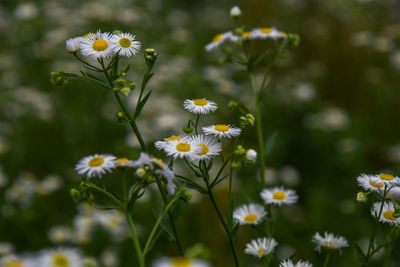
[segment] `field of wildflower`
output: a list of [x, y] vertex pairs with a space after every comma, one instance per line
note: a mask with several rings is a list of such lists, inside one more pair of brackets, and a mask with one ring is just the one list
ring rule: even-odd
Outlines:
[[400, 117], [400, 2], [395, 0], [254, 0], [246, 1], [112, 0], [41, 0], [13, 1], [0, 1], [0, 204], [0, 267], [339, 267], [400, 267], [400, 139], [398, 134]]

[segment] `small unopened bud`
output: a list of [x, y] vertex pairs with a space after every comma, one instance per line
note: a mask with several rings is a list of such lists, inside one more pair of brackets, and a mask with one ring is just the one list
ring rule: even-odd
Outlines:
[[113, 90], [115, 92], [119, 92], [120, 89], [118, 87], [114, 87]]
[[136, 87], [136, 83], [134, 82], [129, 82], [127, 86], [128, 86], [132, 89], [134, 89]]
[[237, 6], [235, 6], [231, 8], [230, 12], [230, 16], [236, 19], [240, 17], [242, 13], [239, 7]]
[[231, 164], [232, 168], [237, 168], [241, 166], [241, 164], [238, 160], [237, 162], [232, 162], [232, 166]]
[[141, 167], [137, 169], [135, 174], [137, 174], [135, 175], [139, 178], [143, 178], [146, 174], [146, 170], [142, 167]]
[[127, 86], [125, 86], [121, 88], [120, 91], [120, 92], [126, 96], [128, 96], [131, 91], [131, 88]]
[[82, 199], [78, 190], [74, 188], [70, 190], [70, 194], [72, 198], [75, 203], [79, 203]]
[[244, 32], [243, 28], [236, 28], [235, 31], [236, 34], [240, 36], [242, 36]]
[[79, 51], [80, 47], [81, 40], [84, 38], [80, 37], [77, 37], [75, 38], [74, 38], [66, 40], [66, 50], [70, 53], [75, 53]]
[[257, 153], [256, 151], [252, 149], [248, 149], [246, 152], [246, 153], [245, 157], [247, 162], [253, 164], [256, 162], [257, 158]]
[[153, 57], [150, 55], [146, 55], [145, 57], [147, 60], [151, 60]]
[[246, 152], [244, 148], [242, 147], [244, 146], [238, 145], [236, 148], [235, 152], [233, 152], [237, 155], [244, 155]]
[[114, 34], [118, 34], [123, 33], [119, 30], [115, 30], [111, 33]]
[[287, 39], [288, 37], [288, 45], [295, 47], [297, 47], [299, 45], [300, 39], [299, 35], [295, 34], [288, 34]]
[[357, 195], [357, 201], [361, 202], [365, 202], [367, 199], [367, 195], [363, 192], [358, 192]]
[[246, 114], [246, 118], [248, 122], [252, 125], [254, 125], [255, 118], [251, 113], [247, 113], [249, 114]]
[[190, 201], [192, 198], [192, 193], [188, 191], [185, 191], [182, 196], [182, 199], [185, 201]]
[[124, 86], [126, 81], [124, 79], [120, 78], [116, 80], [118, 86], [122, 86], [120, 87]]
[[146, 54], [150, 55], [154, 55], [156, 51], [155, 50], [154, 48], [147, 48], [145, 51]]
[[188, 134], [190, 134], [193, 130], [194, 129], [190, 126], [185, 126], [183, 129], [184, 132]]
[[92, 257], [88, 257], [84, 259], [84, 265], [82, 266], [87, 267], [98, 267], [99, 265], [96, 259]]

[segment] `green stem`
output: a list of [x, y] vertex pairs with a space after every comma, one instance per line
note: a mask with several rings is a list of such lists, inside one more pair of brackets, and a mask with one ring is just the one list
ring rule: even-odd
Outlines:
[[86, 183], [92, 188], [95, 189], [100, 192], [107, 196], [115, 202], [118, 206], [122, 207], [123, 205], [123, 203], [115, 196], [109, 192], [94, 184], [89, 182], [90, 183]]
[[260, 103], [260, 100], [258, 96], [257, 90], [255, 86], [254, 79], [252, 74], [249, 70], [249, 75], [250, 83], [252, 90], [253, 97], [256, 107], [256, 122], [257, 134], [259, 149], [260, 166], [261, 178], [261, 186], [264, 187], [265, 185], [265, 165], [264, 144], [263, 138], [262, 119]]
[[99, 60], [100, 63], [103, 69], [104, 74], [109, 84], [113, 91], [113, 93], [119, 104], [125, 115], [128, 119], [130, 125], [136, 136], [137, 137], [140, 144], [141, 148], [144, 152], [147, 152], [147, 149], [143, 139], [137, 126], [126, 106], [124, 102], [122, 100], [119, 94], [113, 90], [113, 83], [109, 76], [104, 64], [103, 60]]
[[197, 136], [198, 133], [198, 126], [200, 115], [199, 113], [196, 118], [195, 125], [195, 132]]
[[330, 259], [331, 253], [327, 252], [329, 253], [326, 253], [326, 255], [323, 267], [327, 267]]
[[[168, 209], [167, 211], [168, 215], [172, 230], [173, 234], [175, 238], [176, 244], [178, 248], [181, 257], [185, 256], [184, 255], [184, 252], [179, 238], [175, 223], [174, 219], [170, 211]], [[167, 197], [165, 192], [158, 178], [156, 176], [156, 182], [164, 203], [164, 205], [167, 205]]]
[[126, 212], [126, 215], [127, 219], [130, 229], [132, 238], [136, 252], [138, 257], [139, 265], [141, 267], [145, 267], [145, 260], [144, 255], [142, 252], [141, 248], [137, 235], [132, 216], [130, 212]]
[[239, 267], [239, 263], [237, 257], [233, 242], [230, 232], [224, 219], [220, 211], [216, 202], [209, 184], [207, 180], [203, 177], [204, 180], [207, 186], [208, 192], [208, 194], [215, 210], [221, 223], [222, 224], [228, 238], [231, 251], [234, 259], [235, 265], [237, 267]]
[[[146, 255], [152, 240], [153, 240], [155, 234], [157, 230], [159, 225], [160, 225], [161, 221], [169, 210], [172, 205], [178, 198], [179, 197], [174, 197], [168, 204], [164, 209], [163, 213], [159, 216], [151, 232], [144, 248], [143, 253], [144, 257]], [[181, 256], [183, 256], [182, 254]]]
[[392, 241], [388, 247], [384, 258], [383, 265], [381, 266], [386, 267], [387, 267], [390, 261], [390, 257], [394, 247], [394, 241], [398, 238], [399, 232], [399, 228], [398, 228], [394, 226], [393, 225], [392, 229], [395, 228], [394, 230], [394, 234], [391, 230], [391, 233], [389, 234], [392, 238], [391, 239]]

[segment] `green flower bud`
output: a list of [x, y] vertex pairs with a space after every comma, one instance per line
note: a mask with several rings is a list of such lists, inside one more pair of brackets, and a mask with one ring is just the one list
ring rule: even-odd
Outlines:
[[241, 166], [241, 163], [238, 161], [234, 161], [236, 162], [232, 162], [232, 168], [237, 168]]
[[357, 201], [360, 202], [366, 202], [367, 199], [367, 195], [363, 192], [358, 192], [357, 195]]
[[185, 126], [183, 129], [184, 132], [188, 134], [191, 134], [189, 133], [193, 132], [193, 128], [190, 126]]
[[98, 267], [99, 265], [96, 259], [92, 257], [88, 257], [84, 259], [84, 267]]
[[119, 30], [115, 30], [111, 33], [114, 34], [118, 34], [123, 33]]
[[289, 45], [293, 47], [297, 47], [299, 45], [300, 39], [299, 35], [295, 34], [288, 34], [288, 45]]
[[156, 51], [154, 48], [147, 48], [145, 51], [146, 54], [150, 55], [154, 55]]
[[116, 80], [117, 84], [117, 85], [121, 87], [125, 85], [126, 80], [125, 80], [121, 78], [120, 78]]
[[182, 196], [182, 199], [185, 201], [190, 201], [192, 198], [192, 193], [188, 191], [185, 191]]
[[120, 89], [120, 92], [126, 96], [128, 96], [131, 91], [130, 87], [126, 86], [124, 86], [124, 87]]
[[238, 145], [236, 148], [235, 152], [233, 152], [237, 155], [244, 155], [246, 152], [244, 148], [242, 147], [244, 146]]
[[113, 90], [114, 92], [118, 93], [120, 89], [118, 87], [114, 87]]

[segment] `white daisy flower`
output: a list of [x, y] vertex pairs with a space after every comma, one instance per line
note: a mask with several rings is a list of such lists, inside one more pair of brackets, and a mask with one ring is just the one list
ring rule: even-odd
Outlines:
[[195, 145], [189, 138], [183, 140], [179, 141], [169, 141], [167, 145], [164, 147], [164, 151], [170, 156], [174, 156], [174, 159], [181, 158], [186, 158], [190, 160], [192, 160], [196, 158], [199, 153], [201, 153], [202, 149], [201, 147]]
[[312, 239], [312, 242], [316, 243], [316, 250], [320, 253], [322, 248], [329, 250], [334, 250], [343, 248], [349, 246], [348, 242], [344, 237], [338, 236], [333, 235], [335, 234], [325, 232], [323, 237], [319, 233], [315, 233], [315, 234]]
[[215, 36], [210, 43], [205, 46], [205, 50], [208, 51], [208, 52], [213, 50], [218, 47], [226, 41], [228, 40], [234, 42], [238, 40], [240, 38], [236, 36], [230, 31], [227, 32], [223, 33], [222, 33]]
[[133, 161], [128, 159], [128, 158], [123, 157], [121, 158], [117, 158], [116, 161], [116, 167], [133, 167]]
[[204, 98], [202, 99], [196, 99], [192, 100], [188, 99], [184, 101], [184, 108], [190, 112], [197, 114], [207, 114], [211, 112], [214, 112], [217, 108], [217, 104], [213, 101], [208, 100]]
[[216, 136], [220, 138], [226, 137], [229, 138], [238, 136], [241, 132], [241, 130], [240, 128], [232, 127], [231, 125], [221, 124], [216, 124], [218, 125], [213, 125], [201, 128], [206, 135], [210, 135], [211, 134]]
[[196, 259], [180, 258], [170, 258], [164, 257], [160, 259], [159, 259], [154, 262], [152, 266], [155, 267], [210, 267], [212, 266], [208, 263], [204, 261]]
[[280, 267], [312, 267], [312, 264], [306, 261], [304, 262], [300, 260], [296, 263], [293, 263], [289, 258], [288, 260], [282, 261], [279, 266]]
[[290, 189], [285, 189], [282, 187], [277, 187], [269, 189], [265, 189], [260, 193], [261, 197], [264, 201], [265, 204], [286, 205], [290, 205], [295, 203], [298, 199], [298, 197], [295, 191]]
[[9, 255], [0, 258], [0, 266], [5, 267], [34, 267], [39, 266], [37, 261], [38, 260], [31, 256], [24, 256], [20, 257], [20, 256]]
[[253, 255], [259, 258], [263, 258], [262, 257], [271, 253], [277, 245], [277, 242], [272, 238], [267, 238], [263, 237], [265, 238], [259, 238], [251, 241], [250, 243], [246, 244], [246, 246], [245, 253]]
[[380, 193], [382, 193], [384, 189], [384, 184], [380, 179], [373, 175], [371, 175], [361, 174], [357, 179], [359, 186], [360, 186], [365, 190], [370, 191], [374, 191]]
[[167, 190], [170, 195], [174, 195], [176, 190], [176, 186], [174, 182], [175, 176], [174, 172], [160, 159], [155, 157], [152, 158], [153, 166], [154, 164], [157, 168], [157, 170], [155, 170], [155, 173], [163, 177], [167, 180], [167, 184], [166, 186]]
[[[381, 215], [379, 219], [380, 222], [384, 223], [388, 223], [392, 225], [399, 226], [400, 226], [400, 218], [397, 218], [393, 216], [393, 215], [395, 211], [395, 206], [393, 202], [386, 201], [383, 206]], [[371, 212], [372, 216], [377, 217], [378, 217], [382, 203], [383, 202], [375, 202], [371, 210]]]
[[236, 18], [240, 17], [242, 13], [240, 8], [237, 6], [235, 6], [231, 8], [230, 11], [230, 16], [234, 18]]
[[73, 38], [66, 40], [66, 50], [70, 53], [76, 53], [80, 48], [80, 44], [83, 38], [81, 37], [77, 37]]
[[381, 173], [381, 174], [374, 176], [379, 180], [377, 181], [381, 182], [388, 187], [390, 187], [400, 185], [400, 178], [392, 175], [390, 174]]
[[111, 39], [111, 46], [114, 53], [118, 53], [123, 56], [130, 57], [136, 54], [140, 50], [141, 46], [140, 42], [139, 41], [135, 41], [135, 35], [133, 35], [129, 33], [118, 33], [120, 34], [113, 35]]
[[264, 28], [258, 28], [254, 29], [251, 31], [251, 35], [255, 37], [253, 38], [266, 39], [273, 39], [286, 38], [287, 34], [278, 30], [274, 27], [266, 27]]
[[77, 164], [75, 168], [75, 169], [80, 175], [84, 175], [89, 178], [98, 177], [100, 177], [106, 173], [109, 172], [116, 167], [116, 157], [106, 154], [97, 154], [89, 156], [88, 156], [81, 159]]
[[253, 31], [249, 32], [243, 32], [241, 38], [243, 40], [248, 40], [255, 39], [259, 38], [258, 34], [257, 36]]
[[95, 35], [89, 34], [81, 40], [81, 45], [80, 45], [82, 55], [87, 56], [92, 56], [93, 59], [96, 60], [100, 58], [106, 58], [111, 57], [114, 53], [114, 52], [111, 45], [111, 38], [110, 33], [101, 33], [99, 30]]
[[43, 251], [39, 261], [40, 262], [39, 266], [44, 267], [83, 267], [83, 257], [79, 250], [70, 248], [58, 248], [56, 249], [51, 249]]
[[267, 213], [262, 205], [252, 203], [248, 205], [243, 205], [235, 209], [233, 213], [233, 219], [234, 219], [240, 223], [240, 225], [250, 224], [252, 225], [256, 225], [262, 222], [262, 221], [267, 214]]
[[133, 161], [132, 166], [132, 167], [137, 168], [143, 166], [147, 166], [151, 169], [153, 168], [152, 161], [152, 156], [149, 155], [149, 154], [142, 152], [141, 151], [139, 158], [135, 161]]
[[163, 150], [168, 143], [172, 141], [180, 141], [185, 139], [186, 138], [188, 137], [184, 136], [176, 136], [174, 135], [167, 138], [163, 138], [165, 139], [162, 141], [156, 141], [155, 143], [155, 147], [160, 150]]
[[200, 147], [202, 149], [196, 155], [196, 159], [210, 159], [216, 156], [220, 153], [222, 149], [221, 147], [221, 143], [217, 140], [209, 136], [199, 135], [194, 135], [196, 136], [191, 136], [191, 142], [196, 146]]

